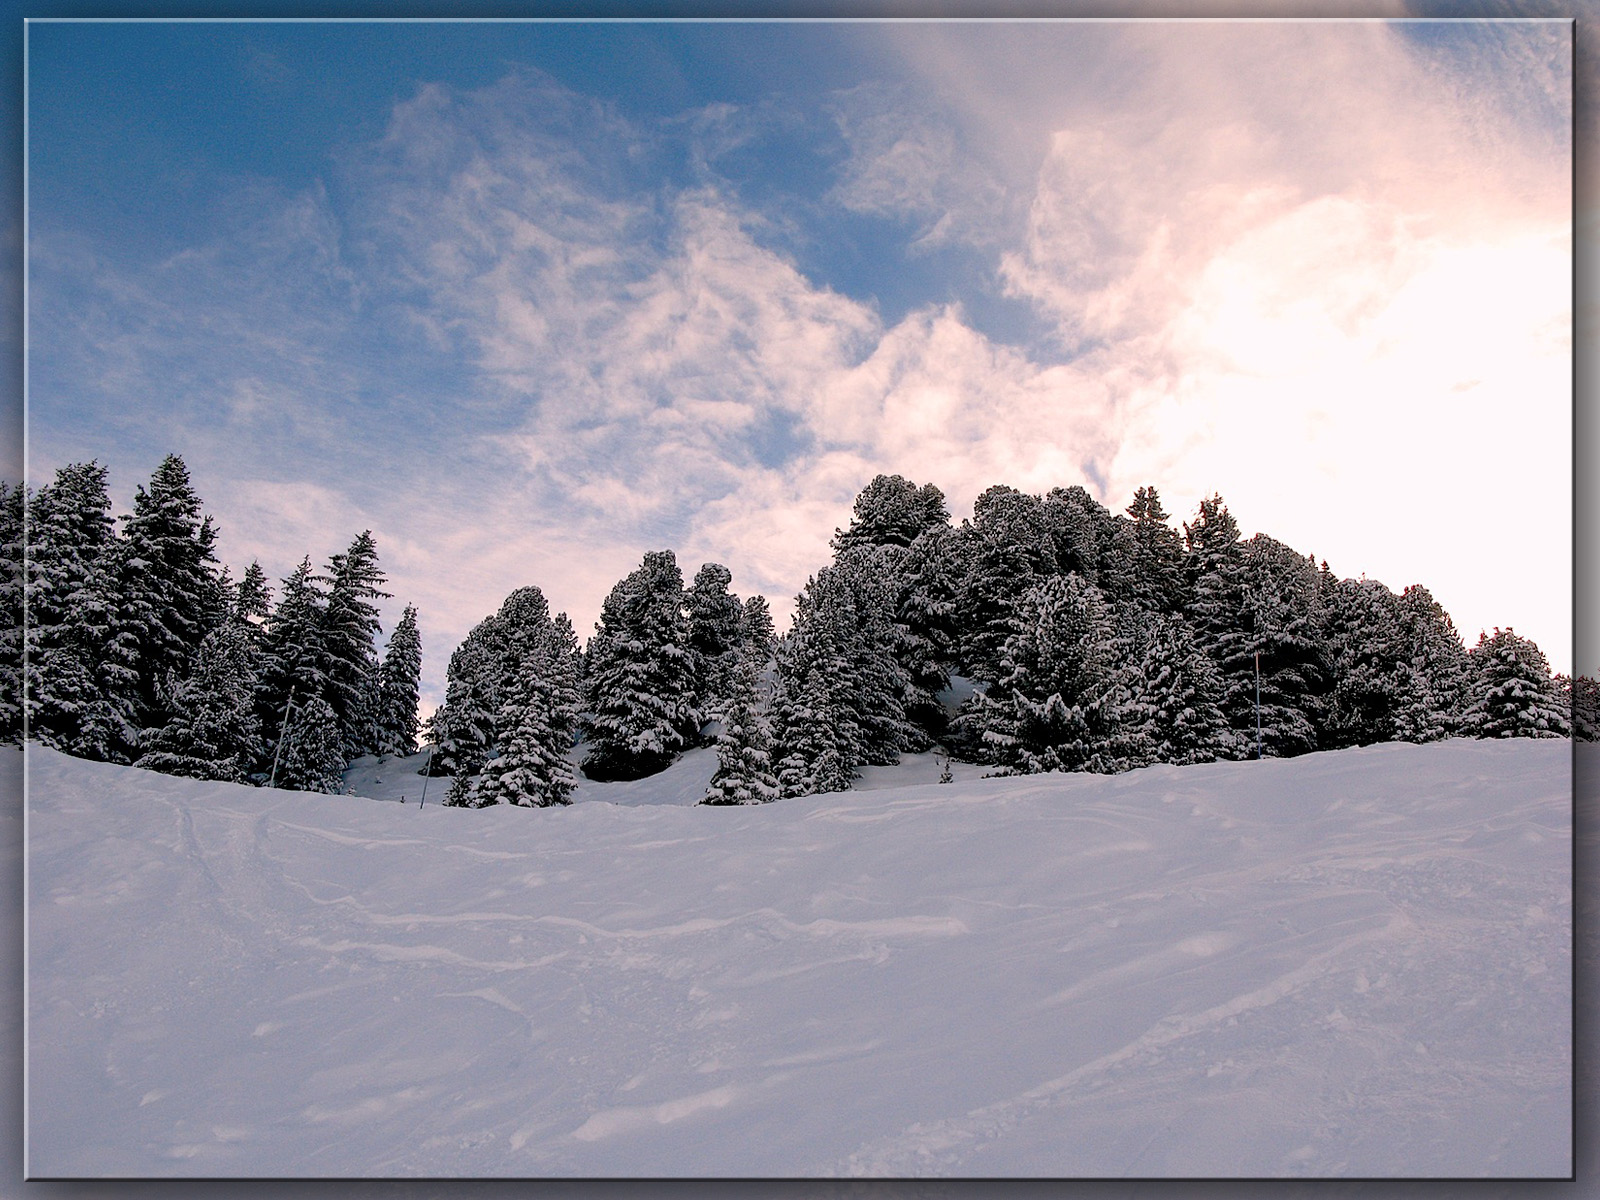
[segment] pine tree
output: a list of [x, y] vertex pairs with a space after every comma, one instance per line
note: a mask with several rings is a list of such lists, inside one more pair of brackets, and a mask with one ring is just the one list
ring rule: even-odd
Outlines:
[[957, 558], [963, 570], [957, 593], [957, 623], [964, 635], [957, 649], [960, 664], [969, 677], [990, 683], [1000, 678], [1002, 646], [1010, 633], [1014, 613], [1023, 596], [1038, 582], [1058, 571], [1060, 529], [1052, 530], [1041, 499], [998, 484], [985, 490], [976, 500], [972, 522], [964, 522], [957, 537]]
[[1120, 769], [1114, 740], [1121, 731], [1113, 692], [1117, 676], [1111, 617], [1097, 586], [1076, 575], [1044, 579], [1026, 594], [1014, 614], [1001, 657], [1001, 678], [977, 701], [967, 719], [979, 732], [986, 760], [1007, 773]]
[[757, 705], [757, 678], [754, 665], [746, 659], [735, 673], [732, 692], [717, 743], [718, 764], [702, 803], [709, 805], [742, 805], [769, 802], [782, 793], [773, 769], [771, 735]]
[[369, 708], [376, 695], [374, 676], [378, 668], [376, 639], [381, 629], [376, 601], [391, 595], [381, 589], [386, 580], [379, 567], [376, 544], [370, 530], [361, 532], [344, 553], [334, 555], [318, 582], [326, 587], [326, 600], [322, 612], [322, 648], [327, 660], [324, 693], [338, 719], [342, 746], [347, 760], [373, 750], [375, 715]]
[[1399, 598], [1380, 583], [1368, 580], [1331, 581], [1323, 586], [1325, 635], [1331, 668], [1331, 691], [1320, 744], [1325, 748], [1356, 746], [1401, 739], [1403, 732], [1419, 732], [1406, 724], [1404, 712], [1420, 698], [1419, 686], [1425, 683], [1412, 669]]
[[796, 600], [796, 614], [789, 632], [777, 643], [775, 693], [772, 706], [777, 778], [783, 795], [791, 797], [850, 789], [861, 756], [862, 734], [857, 720], [855, 667], [846, 645], [848, 632], [842, 625], [839, 612], [813, 578]]
[[408, 756], [417, 753], [418, 713], [421, 660], [421, 648], [415, 607], [408, 604], [390, 636], [379, 672], [379, 711], [377, 749], [378, 753]]
[[564, 612], [551, 619], [543, 595], [534, 587], [515, 592], [498, 614], [509, 659], [515, 663], [515, 674], [502, 685], [492, 740], [499, 753], [485, 764], [478, 786], [479, 802], [534, 806], [568, 804], [575, 781], [567, 753], [572, 744], [579, 701], [577, 639]]
[[1572, 714], [1571, 721], [1574, 739], [1584, 741], [1600, 741], [1600, 683], [1590, 676], [1578, 675], [1571, 679], [1568, 690]]
[[488, 621], [475, 628], [451, 655], [447, 669], [445, 702], [435, 710], [429, 721], [429, 735], [437, 749], [431, 760], [430, 770], [433, 775], [467, 776], [476, 774], [490, 755], [493, 743], [495, 716], [499, 708], [499, 661], [492, 653], [486, 636]]
[[21, 743], [23, 730], [22, 690], [23, 682], [25, 488], [0, 482], [0, 743]]
[[442, 804], [448, 807], [471, 808], [484, 807], [476, 792], [473, 776], [463, 771], [453, 777]]
[[191, 778], [243, 783], [253, 763], [260, 757], [259, 728], [254, 703], [258, 654], [242, 622], [229, 621], [212, 631], [201, 644], [193, 672], [178, 685], [171, 699], [172, 718], [143, 738], [144, 752], [133, 766]]
[[272, 611], [271, 591], [259, 562], [253, 559], [234, 591], [232, 614], [235, 620], [243, 623], [258, 646], [264, 641], [264, 627]]
[[113, 528], [105, 467], [95, 462], [65, 466], [25, 504], [28, 551], [24, 588], [27, 610], [24, 640], [27, 652], [25, 705], [28, 736], [71, 754], [104, 761], [128, 762], [137, 743], [138, 659], [135, 630], [127, 624], [118, 589], [119, 547]]
[[775, 637], [775, 630], [769, 604], [764, 596], [758, 594], [750, 597], [744, 602], [741, 625], [743, 653], [754, 660], [758, 665], [765, 664], [771, 656]]
[[920, 487], [901, 476], [880, 474], [873, 479], [854, 501], [852, 522], [846, 530], [835, 530], [833, 544], [836, 551], [861, 546], [888, 546], [908, 547], [917, 537], [931, 529], [948, 526], [950, 518], [943, 493], [931, 483]]
[[591, 750], [583, 768], [590, 779], [635, 779], [659, 771], [697, 740], [700, 721], [681, 574], [671, 551], [646, 553], [642, 565], [614, 587], [603, 605], [600, 621], [588, 650], [588, 734]]
[[1137, 489], [1133, 502], [1124, 510], [1131, 521], [1132, 597], [1137, 604], [1151, 612], [1174, 613], [1181, 607], [1183, 596], [1183, 545], [1179, 534], [1167, 524], [1168, 518], [1155, 487], [1145, 486]]
[[1156, 621], [1140, 662], [1131, 703], [1131, 719], [1138, 723], [1152, 762], [1182, 765], [1211, 761], [1232, 755], [1236, 743], [1219, 704], [1223, 685], [1214, 664], [1197, 646], [1193, 633], [1180, 617], [1163, 617]]
[[259, 770], [264, 770], [285, 730], [292, 697], [295, 708], [304, 706], [313, 698], [323, 698], [327, 689], [328, 658], [324, 645], [322, 616], [326, 598], [316, 584], [308, 556], [284, 579], [280, 599], [261, 629], [262, 659], [256, 698], [256, 711], [265, 743]]
[[1571, 736], [1570, 710], [1562, 701], [1544, 655], [1531, 640], [1516, 635], [1512, 629], [1496, 629], [1493, 635], [1483, 634], [1471, 654], [1474, 676], [1470, 701], [1464, 714], [1464, 727], [1478, 738], [1555, 738]]
[[897, 585], [894, 653], [908, 681], [904, 703], [905, 717], [917, 734], [905, 747], [909, 750], [922, 750], [945, 735], [949, 718], [939, 695], [950, 686], [950, 673], [956, 659], [959, 636], [956, 619], [960, 564], [955, 547], [956, 536], [946, 525], [925, 531], [899, 556], [894, 578]]
[[685, 596], [688, 619], [689, 643], [694, 656], [697, 692], [706, 717], [720, 715], [733, 689], [733, 677], [740, 659], [743, 637], [743, 607], [738, 598], [730, 593], [731, 572], [719, 563], [707, 563], [701, 567]]
[[314, 695], [302, 704], [297, 700], [280, 747], [274, 777], [278, 789], [331, 793], [340, 792], [345, 761], [337, 716], [326, 700]]
[[216, 531], [191, 485], [187, 469], [180, 456], [169, 454], [152, 475], [149, 488], [137, 488], [132, 512], [123, 519], [117, 592], [123, 607], [123, 620], [134, 632], [138, 678], [137, 713], [145, 727], [160, 726], [169, 712], [164, 698], [189, 673], [201, 642], [225, 618], [228, 607], [215, 554]]
[[1396, 719], [1397, 736], [1409, 742], [1426, 742], [1459, 733], [1468, 698], [1472, 668], [1464, 644], [1450, 616], [1424, 586], [1412, 584], [1400, 597], [1400, 615], [1409, 655], [1406, 684]]

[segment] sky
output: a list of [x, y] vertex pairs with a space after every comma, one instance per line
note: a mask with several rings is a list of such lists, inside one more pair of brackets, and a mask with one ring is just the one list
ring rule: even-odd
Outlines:
[[28, 477], [92, 457], [108, 465], [119, 512], [167, 452], [182, 454], [236, 575], [254, 558], [277, 580], [308, 554], [319, 563], [371, 528], [391, 584], [385, 630], [408, 602], [420, 608], [426, 709], [441, 698], [448, 652], [515, 587], [536, 583], [586, 636], [610, 587], [652, 549], [674, 549], [687, 578], [706, 560], [727, 564], [740, 595], [766, 594], [782, 619], [862, 487], [881, 471], [939, 485], [959, 521], [986, 486], [1083, 486], [1114, 512], [1152, 483], [1177, 524], [1218, 491], [1246, 533], [1264, 532], [1348, 575], [1430, 587], [1472, 645], [1481, 630], [1510, 626], [1537, 641], [1558, 670], [1571, 670], [1573, 191], [1570, 25], [1545, 21], [584, 23], [39, 23], [27, 27]]

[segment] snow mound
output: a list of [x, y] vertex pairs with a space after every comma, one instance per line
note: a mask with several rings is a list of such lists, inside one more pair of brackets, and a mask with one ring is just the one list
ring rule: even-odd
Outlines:
[[1279, 761], [1154, 768], [1115, 777], [1053, 776], [895, 785], [734, 810], [687, 807], [688, 779], [653, 781], [680, 800], [466, 811], [392, 804], [191, 781], [28, 751], [28, 1171], [35, 1176], [1510, 1176], [1567, 1175], [1571, 1162], [1571, 748], [1566, 742], [1462, 742], [1379, 747]]

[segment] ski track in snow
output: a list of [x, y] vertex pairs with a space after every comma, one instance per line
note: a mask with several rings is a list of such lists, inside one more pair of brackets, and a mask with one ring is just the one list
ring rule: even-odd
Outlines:
[[586, 786], [571, 809], [462, 811], [371, 802], [420, 792], [414, 761], [357, 764], [350, 781], [371, 796], [316, 796], [198, 783], [29, 750], [29, 1169], [40, 1175], [624, 1176], [703, 1175], [1083, 1176], [1564, 1175], [1570, 1166], [1570, 747], [1565, 743], [1452, 742], [1128, 774], [936, 782], [931, 761], [871, 774], [871, 789], [728, 811], [689, 807], [709, 756], [693, 753], [661, 776], [655, 805], [643, 783]]

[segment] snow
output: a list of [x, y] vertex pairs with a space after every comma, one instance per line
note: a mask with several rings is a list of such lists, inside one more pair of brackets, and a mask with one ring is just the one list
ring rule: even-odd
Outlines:
[[871, 789], [727, 810], [692, 806], [716, 759], [699, 750], [653, 780], [581, 786], [571, 808], [465, 810], [415, 806], [422, 779], [393, 760], [353, 770], [357, 790], [408, 795], [409, 805], [198, 782], [28, 750], [27, 1170], [34, 1176], [1314, 1176], [1566, 1176], [1571, 1168], [1571, 743], [1513, 740], [1379, 746], [1283, 761], [1152, 768], [1115, 777], [937, 778], [932, 755], [871, 773]]

